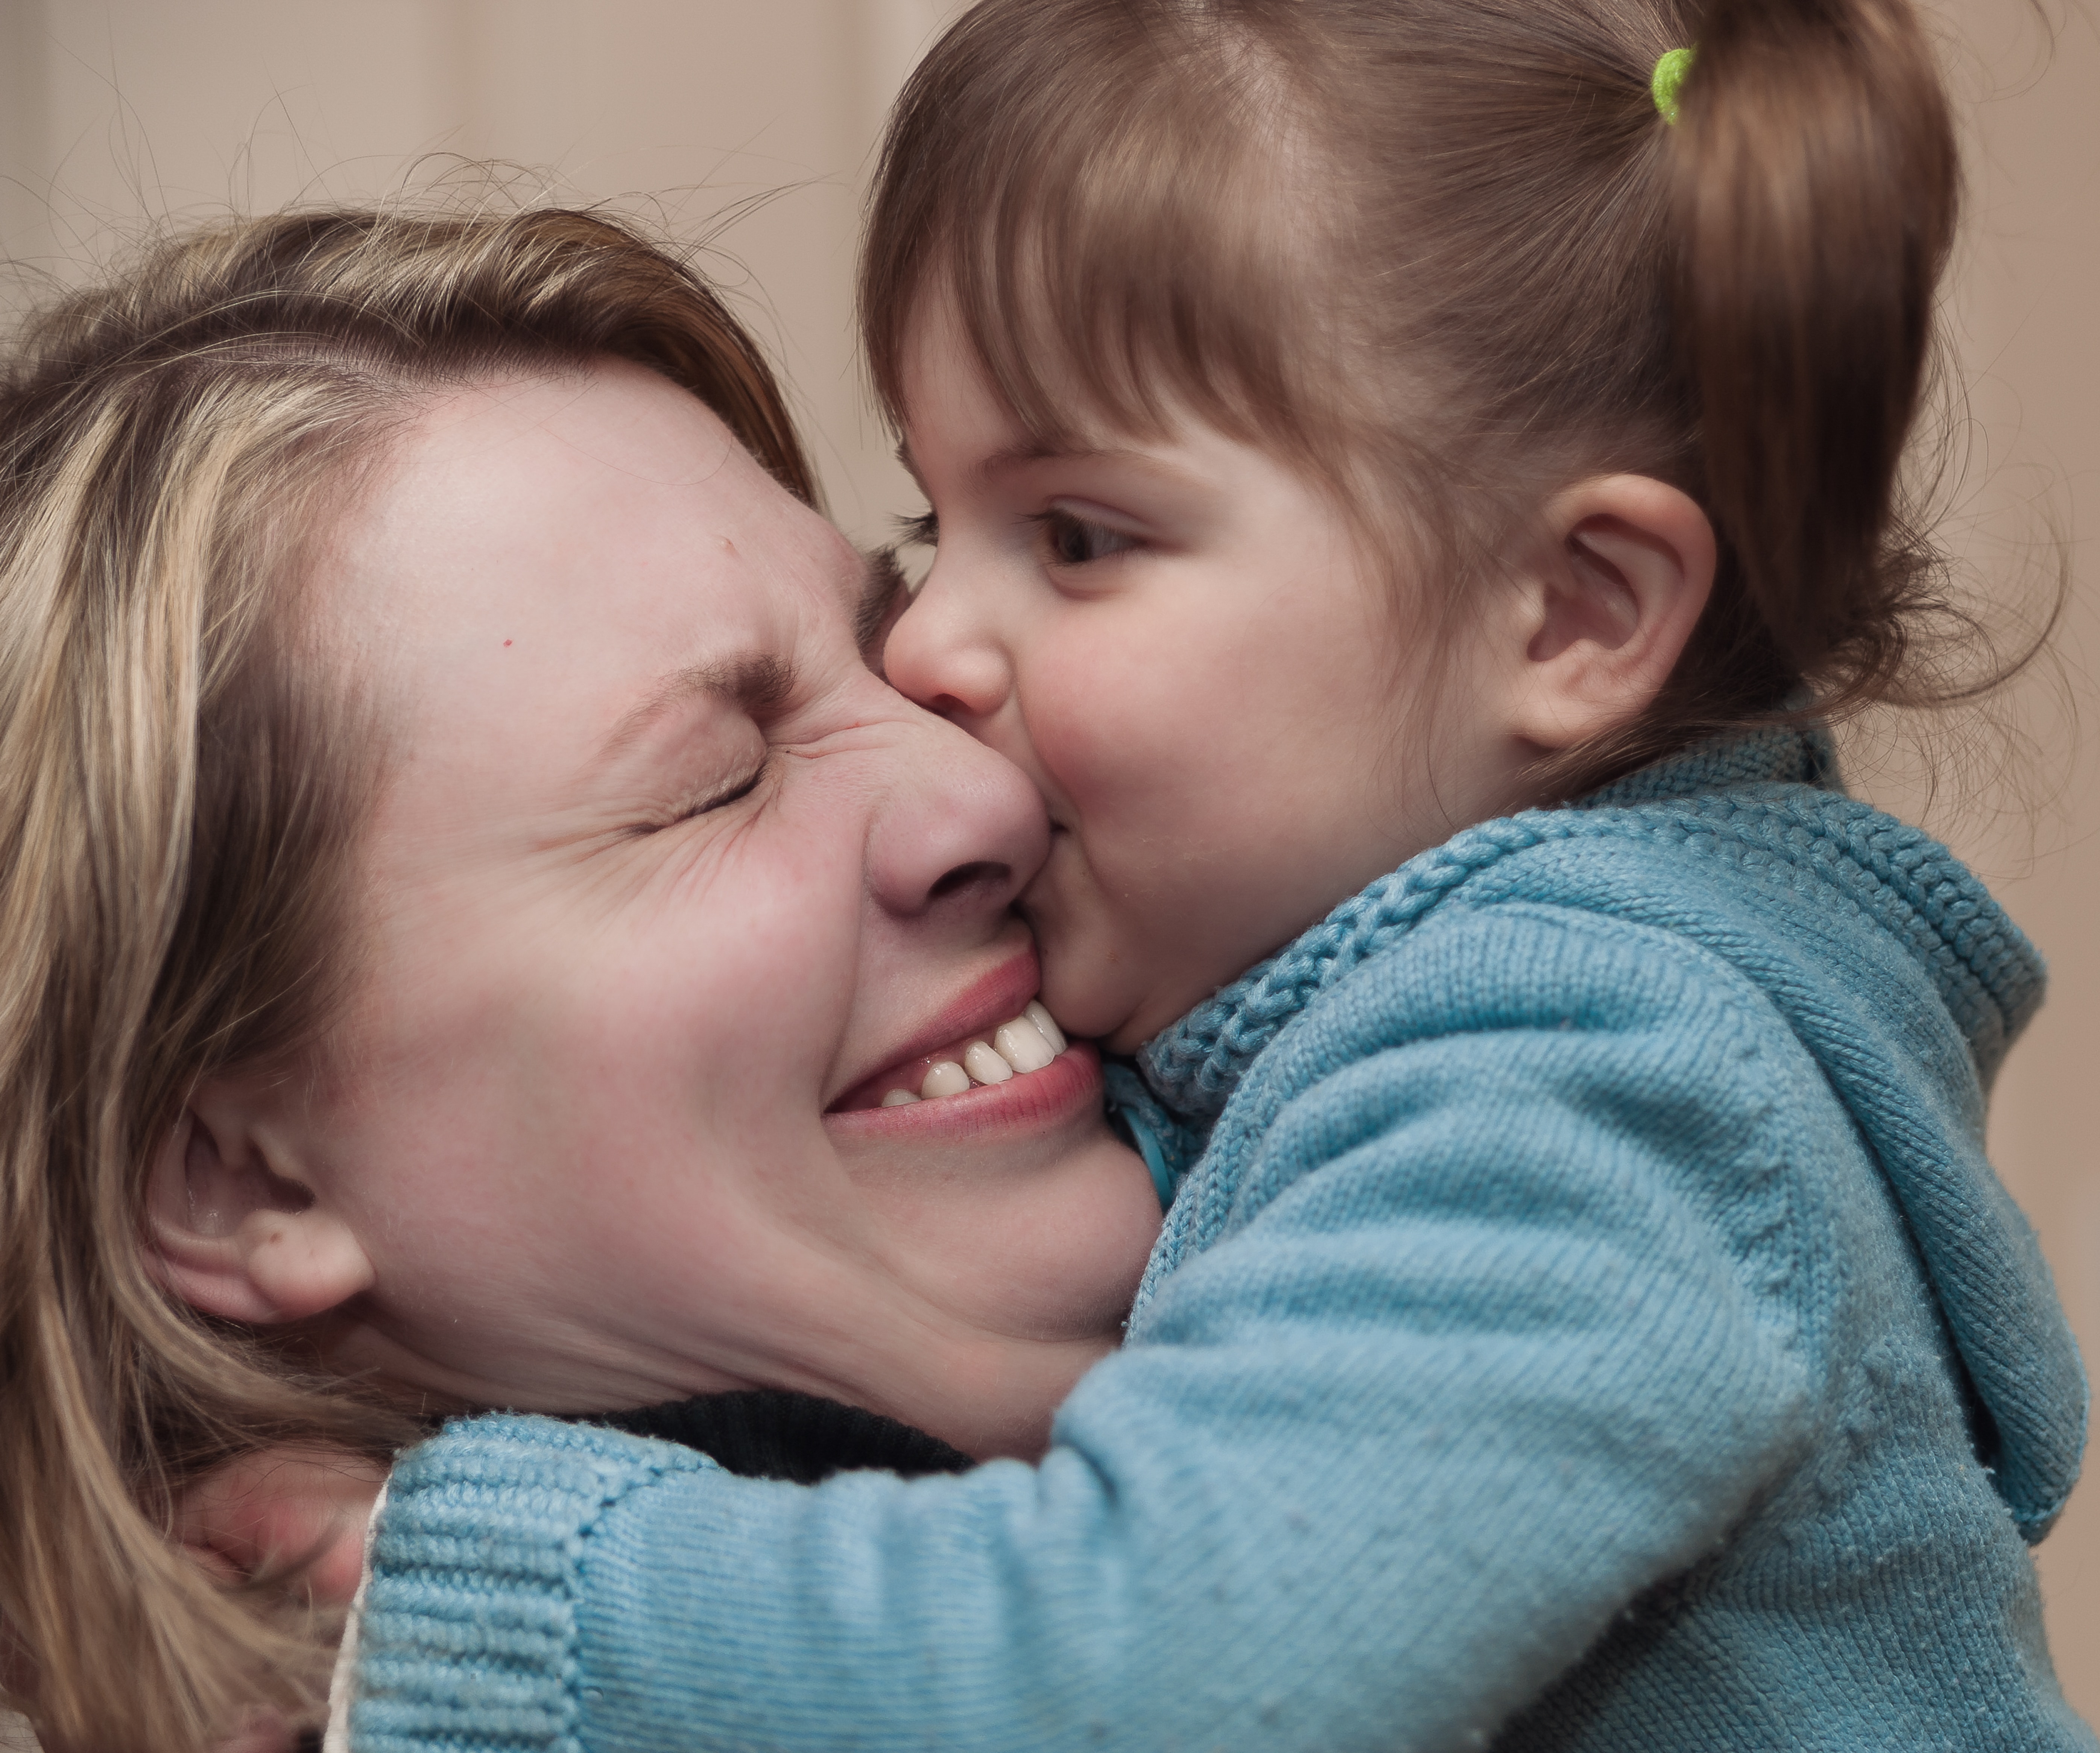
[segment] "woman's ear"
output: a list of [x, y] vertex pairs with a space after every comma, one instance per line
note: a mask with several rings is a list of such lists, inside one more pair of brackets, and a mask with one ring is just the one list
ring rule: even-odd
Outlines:
[[1652, 703], [1669, 678], [1710, 594], [1716, 562], [1715, 539], [1707, 516], [1686, 493], [1652, 478], [1621, 474], [1583, 482], [1555, 496], [1546, 507], [1546, 528], [1533, 565], [1523, 569], [1522, 655], [1516, 666], [1512, 729], [1520, 741], [1548, 753], [1578, 745], [1631, 722]]
[[202, 1314], [255, 1324], [281, 1323], [321, 1314], [370, 1287], [373, 1273], [362, 1246], [346, 1223], [318, 1203], [308, 1189], [274, 1171], [254, 1133], [244, 1100], [223, 1086], [207, 1086], [200, 1092], [157, 1150], [150, 1173], [147, 1205], [148, 1270], [167, 1288]]

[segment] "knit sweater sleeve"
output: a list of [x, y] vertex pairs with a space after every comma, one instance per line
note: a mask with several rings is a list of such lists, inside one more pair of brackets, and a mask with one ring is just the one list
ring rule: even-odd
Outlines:
[[1479, 1746], [1648, 1591], [1709, 1554], [1813, 1440], [1818, 1398], [1798, 1163], [1849, 1136], [1814, 1067], [1752, 988], [1669, 934], [1524, 907], [1422, 930], [1313, 1009], [1272, 1051], [1190, 1182], [1128, 1345], [1088, 1374], [1060, 1412], [1047, 1457], [917, 1481], [853, 1474], [814, 1488], [738, 1478], [664, 1446], [526, 1417], [466, 1420], [408, 1457], [395, 1474], [369, 1584], [353, 1745], [362, 1753], [426, 1749], [1196, 1748], [1432, 1749]]

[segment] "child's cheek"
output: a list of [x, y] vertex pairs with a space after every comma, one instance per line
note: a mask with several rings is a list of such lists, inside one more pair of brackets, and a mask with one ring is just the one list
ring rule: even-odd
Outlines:
[[1124, 645], [1091, 642], [1043, 653], [1043, 660], [1024, 670], [1021, 704], [1031, 744], [1052, 794], [1053, 812], [1068, 815], [1060, 824], [1084, 833], [1090, 828], [1104, 830], [1190, 755], [1178, 731], [1164, 664], [1141, 660]]

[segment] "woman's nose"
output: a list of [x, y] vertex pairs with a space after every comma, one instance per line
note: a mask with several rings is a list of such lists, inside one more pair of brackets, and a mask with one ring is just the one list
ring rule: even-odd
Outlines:
[[1008, 655], [975, 609], [969, 594], [957, 588], [938, 560], [915, 598], [891, 630], [883, 653], [884, 673], [893, 687], [924, 708], [966, 726], [990, 718], [1010, 696], [1012, 678]]
[[1048, 854], [1048, 828], [1043, 802], [1034, 785], [1017, 766], [954, 725], [915, 714], [915, 722], [901, 754], [900, 774], [870, 832], [867, 876], [876, 901], [894, 916], [915, 918], [937, 911], [967, 914], [1004, 910], [1032, 877]]

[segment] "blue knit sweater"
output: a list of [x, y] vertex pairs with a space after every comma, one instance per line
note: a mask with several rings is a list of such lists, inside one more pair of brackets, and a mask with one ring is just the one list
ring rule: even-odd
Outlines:
[[2085, 1428], [2084, 1377], [2032, 1237], [1983, 1156], [1985, 1088], [2041, 991], [2037, 957], [1978, 883], [1938, 845], [1838, 793], [1820, 741], [1776, 732], [1681, 757], [1573, 807], [1488, 823], [1409, 863], [1148, 1048], [1147, 1075], [1204, 1148], [1171, 1211], [1120, 1351], [1088, 1373], [1060, 1411], [1047, 1458], [913, 1481], [863, 1473], [809, 1487], [733, 1477], [691, 1451], [534, 1417], [470, 1420], [404, 1458], [377, 1532], [353, 1717], [359, 1753], [429, 1749], [2092, 1749], [2054, 1680], [2030, 1556], [2074, 1480]]

